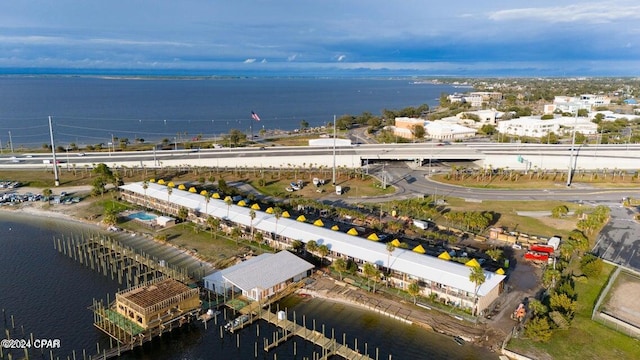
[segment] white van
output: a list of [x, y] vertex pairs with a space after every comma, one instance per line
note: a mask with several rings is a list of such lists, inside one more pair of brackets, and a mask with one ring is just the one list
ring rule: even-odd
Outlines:
[[335, 191], [336, 189], [336, 195], [342, 195], [342, 187], [340, 186], [336, 186]]

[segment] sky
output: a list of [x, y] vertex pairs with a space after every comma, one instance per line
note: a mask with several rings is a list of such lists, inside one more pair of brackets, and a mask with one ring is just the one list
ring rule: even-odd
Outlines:
[[14, 68], [45, 69], [56, 68], [79, 69], [136, 69], [154, 71], [200, 71], [212, 74], [375, 74], [452, 75], [577, 76], [637, 76], [640, 68], [640, 5], [637, 0], [591, 1], [539, 0], [482, 1], [368, 0], [117, 0], [22, 0], [0, 2], [0, 70]]

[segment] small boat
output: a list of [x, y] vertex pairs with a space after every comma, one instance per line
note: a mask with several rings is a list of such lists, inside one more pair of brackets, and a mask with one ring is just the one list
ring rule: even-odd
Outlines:
[[457, 344], [461, 346], [465, 344], [465, 340], [461, 337], [459, 336], [455, 336], [453, 339]]

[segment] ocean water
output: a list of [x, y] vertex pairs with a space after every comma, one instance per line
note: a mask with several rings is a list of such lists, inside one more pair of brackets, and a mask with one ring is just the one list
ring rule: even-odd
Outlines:
[[[63, 146], [73, 143], [80, 145], [110, 142], [112, 137], [127, 138], [131, 141], [137, 138], [156, 141], [166, 138], [170, 139], [187, 140], [200, 135], [207, 138], [214, 138], [233, 129], [256, 134], [262, 129], [269, 130], [277, 129], [292, 130], [299, 127], [303, 119], [313, 127], [321, 126], [344, 114], [359, 115], [365, 111], [379, 116], [383, 109], [397, 109], [424, 104], [435, 106], [441, 93], [452, 93], [461, 90], [449, 85], [439, 84], [416, 84], [410, 79], [339, 79], [277, 78], [191, 79], [55, 76], [0, 76], [0, 140], [6, 149], [10, 131], [15, 150], [21, 146], [34, 147], [49, 142], [48, 116], [52, 116], [56, 143]], [[251, 111], [256, 111], [261, 121], [251, 120]]]
[[[93, 317], [88, 308], [94, 299], [105, 299], [108, 292], [111, 300], [119, 287], [116, 281], [94, 272], [54, 250], [52, 238], [87, 231], [86, 227], [58, 220], [43, 218], [37, 219], [0, 212], [0, 307], [6, 315], [6, 321], [0, 317], [0, 329], [4, 338], [4, 330], [11, 327], [11, 314], [16, 327], [12, 332], [15, 338], [29, 338], [31, 333], [37, 338], [60, 339], [61, 348], [53, 350], [53, 355], [61, 359], [72, 358], [73, 352], [81, 359], [84, 348], [87, 355], [96, 353], [96, 342], [103, 348], [109, 345], [109, 339], [92, 325]], [[357, 339], [359, 350], [375, 358], [376, 350], [380, 359], [424, 359], [497, 359], [496, 354], [470, 345], [458, 346], [451, 338], [437, 334], [350, 306], [323, 300], [306, 300], [293, 296], [281, 303], [281, 310], [286, 307], [290, 320], [295, 313], [299, 324], [304, 313], [309, 328], [314, 318], [319, 332], [324, 323], [327, 336], [333, 331], [338, 340], [346, 333], [346, 342], [353, 348]], [[221, 339], [219, 326], [225, 321], [221, 313], [217, 326], [211, 320], [208, 330], [199, 325], [175, 331], [122, 356], [123, 359], [164, 359], [168, 360], [191, 359], [310, 359], [321, 350], [300, 339], [291, 340], [269, 353], [263, 351], [264, 338], [271, 339], [275, 328], [265, 323], [254, 324], [235, 335], [225, 333]], [[49, 351], [45, 350], [42, 357], [49, 360]], [[40, 352], [35, 351], [32, 358], [41, 358]], [[23, 352], [13, 351], [14, 358]], [[254, 352], [257, 346], [258, 357]]]

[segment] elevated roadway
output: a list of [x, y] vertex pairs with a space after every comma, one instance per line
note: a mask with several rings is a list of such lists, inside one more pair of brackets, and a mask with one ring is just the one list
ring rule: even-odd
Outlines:
[[[568, 169], [570, 162], [575, 170], [610, 169], [618, 169], [637, 170], [640, 166], [640, 144], [622, 145], [602, 145], [576, 146], [572, 149], [571, 145], [512, 144], [477, 143], [462, 143], [443, 144], [435, 143], [405, 144], [366, 144], [335, 148], [335, 166], [354, 168], [369, 164], [402, 161], [427, 166], [432, 163], [464, 161], [478, 167], [491, 168], [505, 168], [517, 170], [551, 169]], [[61, 153], [56, 156], [61, 168], [74, 167], [80, 169], [102, 163], [112, 166], [159, 168], [166, 166], [245, 167], [279, 168], [292, 167], [334, 167], [333, 147], [306, 147], [257, 147], [190, 150], [172, 150], [129, 152], [121, 152]], [[0, 154], [0, 168], [42, 168], [53, 164], [52, 154], [35, 153], [31, 154]]]

